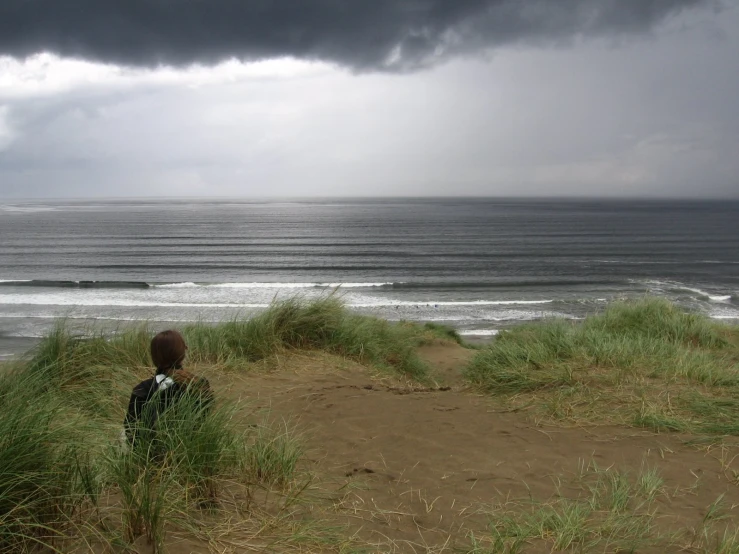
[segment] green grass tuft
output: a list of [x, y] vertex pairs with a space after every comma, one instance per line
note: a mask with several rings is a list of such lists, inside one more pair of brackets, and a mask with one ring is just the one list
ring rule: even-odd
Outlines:
[[384, 320], [350, 313], [337, 298], [332, 296], [317, 301], [307, 302], [295, 298], [273, 304], [270, 308], [251, 319], [233, 321], [214, 326], [198, 324], [185, 327], [183, 333], [190, 347], [190, 360], [231, 365], [244, 361], [251, 362], [261, 360], [287, 349], [317, 349], [348, 357], [360, 362], [391, 370], [410, 377], [421, 379], [427, 374], [427, 368], [415, 354], [415, 347], [429, 337], [422, 326], [401, 323], [393, 324]]
[[617, 471], [600, 469], [591, 464], [582, 478], [581, 491], [573, 498], [558, 494], [545, 501], [529, 500], [496, 505], [484, 510], [490, 517], [489, 533], [471, 537], [470, 554], [502, 554], [529, 551], [576, 552], [639, 552], [651, 546], [659, 545], [669, 550], [672, 545], [672, 537], [659, 534], [655, 526], [657, 517], [654, 509], [656, 490], [638, 485], [646, 480], [652, 485], [661, 485], [661, 479], [653, 469], [638, 475], [635, 486], [628, 475]]
[[490, 519], [486, 533], [469, 533], [469, 547], [464, 550], [470, 554], [508, 554], [528, 552], [563, 552], [578, 553], [601, 552], [693, 552], [697, 554], [733, 554], [739, 552], [739, 533], [734, 526], [725, 524], [729, 521], [723, 494], [710, 505], [697, 528], [687, 528], [684, 520], [660, 512], [663, 502], [670, 502], [671, 498], [659, 473], [654, 469], [643, 468], [636, 477], [616, 470], [599, 468], [595, 463], [590, 463], [577, 479], [566, 481], [569, 494], [565, 495], [561, 490], [543, 501], [532, 497], [520, 500], [507, 498], [505, 503], [487, 506], [480, 511]]
[[294, 426], [285, 421], [278, 423], [271, 423], [265, 420], [256, 426], [248, 442], [245, 459], [245, 467], [247, 475], [253, 482], [282, 487], [287, 486], [293, 479], [296, 473], [297, 465], [303, 454], [303, 446]]
[[137, 429], [135, 444], [110, 449], [106, 462], [106, 467], [110, 482], [120, 492], [121, 502], [122, 526], [126, 540], [132, 542], [144, 534], [156, 553], [162, 551], [165, 535], [165, 524], [187, 519], [186, 513], [196, 507], [216, 507], [219, 502], [219, 484], [225, 480], [239, 480], [245, 463], [245, 432], [239, 432], [234, 422], [235, 406], [221, 400], [218, 404], [204, 405], [195, 393], [185, 395], [157, 417], [155, 430]]
[[[465, 370], [465, 378], [485, 391], [500, 397], [516, 397], [519, 403], [529, 396], [529, 402], [548, 412], [548, 416], [594, 421], [613, 420], [662, 431], [690, 431], [714, 434], [739, 434], [739, 403], [730, 396], [739, 390], [739, 346], [734, 339], [735, 330], [700, 315], [686, 312], [664, 300], [648, 298], [637, 302], [612, 303], [602, 314], [590, 316], [580, 323], [556, 320], [520, 326], [503, 332], [486, 348], [480, 350]], [[604, 407], [613, 404], [613, 410]]]
[[450, 326], [432, 322], [428, 322], [423, 325], [423, 328], [431, 332], [435, 336], [443, 340], [453, 342], [460, 345], [464, 345], [464, 342], [457, 330]]
[[[188, 356], [189, 363], [208, 363], [238, 368], [246, 363], [262, 360], [291, 349], [313, 349], [322, 350], [419, 380], [426, 378], [428, 369], [415, 352], [416, 346], [437, 340], [458, 341], [454, 331], [441, 326], [425, 326], [404, 322], [394, 324], [384, 320], [355, 314], [346, 309], [338, 298], [330, 296], [310, 303], [297, 298], [275, 303], [254, 318], [234, 320], [215, 325], [199, 323], [185, 326], [182, 332], [189, 347]], [[145, 325], [126, 329], [110, 337], [92, 332], [74, 336], [62, 320], [35, 350], [29, 365], [29, 371], [44, 375], [48, 384], [70, 390], [86, 387], [89, 383], [106, 384], [116, 396], [121, 396], [114, 386], [149, 365], [149, 344], [153, 332]], [[90, 406], [91, 410], [103, 409], [109, 402], [110, 395], [101, 398], [100, 405]]]
[[23, 374], [7, 374], [0, 377], [0, 398], [3, 402], [0, 417], [0, 551], [25, 551], [34, 546], [50, 546], [63, 537], [73, 518], [88, 500], [95, 503], [98, 493], [96, 473], [83, 447], [82, 438], [87, 428], [86, 422], [69, 414], [60, 399], [43, 391], [43, 381], [35, 375]]

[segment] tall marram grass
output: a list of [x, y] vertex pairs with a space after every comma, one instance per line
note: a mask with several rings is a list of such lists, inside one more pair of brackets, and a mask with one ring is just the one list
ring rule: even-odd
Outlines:
[[131, 542], [143, 534], [156, 552], [163, 551], [165, 523], [188, 520], [186, 514], [194, 508], [219, 505], [219, 484], [226, 479], [239, 479], [246, 456], [246, 431], [238, 429], [233, 420], [237, 406], [223, 399], [216, 403], [203, 403], [198, 393], [187, 393], [157, 417], [155, 429], [135, 429], [135, 441], [121, 448], [111, 448], [105, 462], [109, 481], [118, 491], [121, 499], [122, 526], [125, 538]]
[[[512, 396], [524, 393], [541, 395], [539, 406], [559, 404], [552, 409], [556, 412], [564, 401], [568, 410], [586, 397], [601, 397], [601, 405], [619, 394], [619, 401], [636, 401], [639, 405], [638, 415], [634, 415], [634, 422], [667, 429], [739, 432], [739, 426], [728, 423], [739, 416], [739, 404], [718, 397], [739, 390], [739, 350], [732, 338], [737, 331], [695, 313], [689, 313], [662, 299], [647, 298], [639, 301], [613, 303], [602, 314], [590, 316], [580, 323], [558, 320], [524, 325], [502, 332], [490, 346], [480, 351], [465, 370], [466, 379], [495, 395]], [[673, 396], [652, 394], [673, 386]], [[723, 415], [727, 425], [721, 427], [712, 415]], [[668, 401], [670, 413], [666, 412]]]
[[[65, 390], [47, 386], [57, 377], [35, 367], [32, 372], [21, 367], [0, 377], [0, 495], [0, 554], [40, 551], [66, 551], [71, 542], [86, 532], [95, 537], [110, 532], [111, 522], [120, 519], [120, 534], [127, 543], [144, 535], [155, 552], [164, 552], [165, 529], [180, 526], [188, 528], [204, 508], [218, 510], [222, 487], [240, 483], [248, 492], [254, 487], [290, 487], [303, 452], [293, 426], [262, 422], [252, 427], [238, 414], [239, 404], [217, 396], [214, 403], [204, 405], [196, 395], [186, 395], [158, 416], [154, 433], [137, 433], [133, 447], [116, 441], [123, 414], [79, 409], [79, 401], [102, 393], [94, 383], [70, 396]], [[99, 529], [102, 512], [107, 522]]]
[[60, 398], [43, 391], [43, 376], [13, 373], [0, 376], [0, 401], [2, 408], [0, 415], [0, 552], [23, 552], [36, 547], [52, 545], [63, 538], [85, 504], [95, 503], [99, 492], [96, 472], [83, 445], [86, 422], [68, 411]]
[[339, 299], [334, 296], [311, 302], [295, 298], [273, 304], [270, 308], [253, 318], [228, 322], [216, 326], [198, 325], [187, 326], [184, 330], [194, 360], [222, 364], [233, 364], [242, 361], [258, 361], [284, 349], [320, 349], [394, 371], [415, 378], [422, 378], [428, 370], [415, 353], [415, 347], [423, 341], [443, 337], [438, 330], [405, 323], [393, 324], [384, 320], [355, 314], [346, 309]]
[[[338, 298], [330, 296], [311, 302], [296, 298], [274, 303], [267, 310], [249, 319], [239, 319], [212, 325], [199, 323], [185, 326], [182, 331], [189, 346], [188, 361], [231, 366], [262, 360], [287, 349], [320, 349], [415, 378], [424, 378], [428, 369], [415, 353], [415, 346], [434, 340], [459, 340], [454, 332], [440, 326], [396, 323], [353, 313], [346, 309]], [[148, 350], [151, 333], [146, 326], [126, 330], [113, 336], [96, 335], [75, 337], [62, 321], [39, 345], [29, 366], [29, 370], [49, 374], [54, 383], [72, 390], [93, 380], [114, 387], [123, 380], [120, 372], [130, 372], [150, 365]]]
[[70, 329], [64, 320], [60, 320], [32, 352], [32, 356], [25, 369], [26, 373], [38, 379], [40, 390], [64, 392], [68, 404], [78, 406], [90, 416], [110, 417], [114, 415], [118, 416], [123, 405], [127, 402], [132, 382], [143, 372], [151, 372], [151, 363], [149, 355], [149, 345], [152, 335], [145, 326], [136, 327], [111, 337], [99, 332], [77, 334]]
[[265, 420], [259, 423], [250, 434], [245, 460], [245, 467], [247, 475], [253, 482], [284, 487], [289, 484], [295, 475], [297, 466], [303, 454], [303, 446], [294, 425], [287, 421], [275, 422]]

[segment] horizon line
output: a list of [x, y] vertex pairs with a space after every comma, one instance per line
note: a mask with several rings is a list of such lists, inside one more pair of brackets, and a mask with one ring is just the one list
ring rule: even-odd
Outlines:
[[184, 196], [162, 195], [150, 196], [77, 196], [49, 197], [6, 197], [0, 196], [0, 202], [5, 203], [21, 202], [78, 201], [169, 201], [179, 202], [196, 200], [201, 201], [242, 201], [267, 202], [344, 200], [348, 201], [397, 200], [480, 200], [525, 201], [667, 201], [694, 202], [739, 201], [739, 196], [716, 196], [704, 197], [682, 196], [605, 196], [589, 195], [531, 196], [497, 195], [415, 195], [392, 196], [328, 195], [303, 196], [299, 195], [281, 196], [254, 195], [230, 196], [222, 195], [206, 196], [202, 195]]

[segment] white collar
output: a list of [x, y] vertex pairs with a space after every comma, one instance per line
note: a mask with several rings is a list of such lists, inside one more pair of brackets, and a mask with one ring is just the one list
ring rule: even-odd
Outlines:
[[155, 380], [158, 386], [158, 390], [165, 390], [174, 384], [176, 382], [172, 378], [167, 376], [163, 374], [158, 374], [155, 376]]

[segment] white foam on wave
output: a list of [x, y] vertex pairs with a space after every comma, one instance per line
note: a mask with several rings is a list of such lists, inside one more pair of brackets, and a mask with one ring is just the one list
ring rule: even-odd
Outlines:
[[14, 283], [31, 282], [31, 280], [27, 280], [9, 279], [0, 279], [0, 283]]
[[462, 336], [494, 336], [499, 334], [500, 330], [496, 329], [478, 329], [474, 330], [461, 330], [457, 333]]
[[739, 320], [739, 310], [735, 308], [731, 307], [727, 305], [717, 305], [708, 312], [708, 316], [713, 319], [735, 320]]
[[397, 283], [389, 282], [378, 282], [374, 283], [319, 283], [315, 286], [321, 288], [373, 288], [386, 287], [391, 286], [395, 284], [404, 284], [401, 282]]
[[[74, 306], [107, 306], [130, 307], [191, 307], [214, 308], [222, 307], [227, 308], [267, 308], [269, 303], [209, 302], [196, 303], [190, 302], [164, 302], [135, 300], [130, 298], [88, 297], [53, 295], [9, 295], [1, 297], [0, 305], [25, 305]], [[347, 302], [347, 306], [361, 308], [398, 307], [430, 308], [460, 306], [494, 306], [517, 305], [536, 305], [552, 303], [551, 300], [536, 301], [532, 300], [478, 301], [451, 301], [429, 302], [397, 301], [388, 301], [379, 299], [375, 302]]]
[[317, 288], [372, 288], [390, 286], [395, 283], [389, 282], [357, 283], [326, 283], [308, 282], [300, 283], [296, 282], [290, 283], [276, 282], [212, 283], [197, 284], [192, 282], [185, 282], [181, 283], [174, 283], [151, 285], [157, 288], [223, 288], [246, 289], [294, 289]]
[[58, 314], [33, 314], [29, 315], [25, 314], [5, 314], [0, 311], [0, 319], [54, 319], [58, 317]]
[[680, 286], [681, 290], [686, 290], [707, 298], [712, 302], [727, 302], [731, 300], [732, 296], [730, 295], [715, 295], [701, 289], [690, 287], [684, 286]]
[[18, 295], [14, 296], [0, 296], [0, 305], [36, 305], [59, 306], [87, 306], [144, 307], [185, 308], [267, 308], [269, 303], [191, 303], [144, 301], [134, 300], [129, 298], [87, 297], [66, 297], [59, 295]]
[[29, 206], [7, 205], [0, 205], [0, 211], [20, 213], [32, 213], [41, 212], [56, 211], [57, 208], [49, 206]]
[[[0, 312], [0, 320], [5, 319], [29, 319], [52, 320], [62, 319], [63, 320], [90, 320], [111, 321], [134, 322], [146, 322], [150, 320], [142, 317], [108, 316], [104, 316], [91, 314], [79, 315], [71, 315], [63, 313], [49, 314], [34, 314], [30, 315], [8, 314], [4, 314]], [[174, 318], [168, 317], [163, 321], [172, 322], [179, 322], [186, 323], [196, 321], [200, 321], [200, 318]], [[213, 319], [216, 322], [221, 320]]]
[[451, 315], [442, 316], [438, 317], [428, 316], [424, 314], [422, 318], [422, 322], [443, 322], [450, 323], [454, 322], [475, 321], [479, 321], [481, 317], [473, 316], [456, 315], [451, 316]]
[[593, 260], [593, 262], [598, 263], [610, 264], [629, 265], [677, 265], [685, 263], [680, 261], [658, 261], [620, 260], [598, 259]]
[[731, 300], [733, 295], [728, 295], [714, 294], [696, 287], [686, 285], [682, 283], [670, 281], [650, 280], [645, 280], [642, 284], [658, 286], [661, 289], [665, 287], [692, 292], [713, 302], [723, 303]]
[[711, 294], [701, 289], [696, 288], [682, 285], [677, 285], [677, 288], [688, 291], [693, 292], [701, 296], [708, 297], [710, 298]]
[[457, 306], [494, 306], [517, 305], [539, 305], [552, 303], [554, 300], [504, 300], [494, 301], [484, 300], [462, 301], [432, 301], [428, 302], [404, 301], [396, 301], [381, 299], [375, 301], [369, 302], [364, 301], [356, 303], [350, 301], [348, 305], [354, 307], [366, 308], [379, 307], [419, 307], [434, 308], [442, 306], [446, 307]]
[[[429, 310], [408, 310], [380, 312], [379, 316], [390, 321], [409, 320], [424, 322], [440, 321], [451, 325], [465, 321], [486, 322], [493, 324], [498, 323], [535, 321], [549, 318], [571, 320], [583, 319], [566, 313], [546, 311], [520, 310], [514, 309], [504, 309], [498, 311], [479, 313], [474, 316], [459, 316], [455, 314], [450, 314], [443, 317], [429, 317]], [[357, 306], [348, 306], [353, 309]]]

